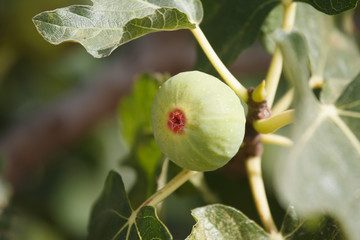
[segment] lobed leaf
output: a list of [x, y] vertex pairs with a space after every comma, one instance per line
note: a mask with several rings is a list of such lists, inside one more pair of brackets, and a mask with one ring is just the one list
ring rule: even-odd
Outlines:
[[[317, 100], [308, 86], [307, 81], [310, 75], [307, 59], [307, 48], [304, 38], [297, 33], [286, 34], [280, 33], [277, 38], [284, 57], [284, 69], [288, 78], [294, 82], [296, 94], [296, 119], [292, 131], [293, 147], [281, 150], [280, 158], [277, 165], [276, 184], [280, 196], [283, 201], [294, 205], [301, 215], [307, 217], [325, 213], [334, 217], [339, 220], [344, 230], [351, 239], [360, 239], [358, 232], [360, 209], [359, 193], [360, 185], [360, 148], [358, 120], [360, 114], [356, 104], [360, 101], [359, 95], [354, 93], [360, 90], [360, 77], [355, 78], [349, 86], [334, 104], [322, 104]], [[345, 121], [345, 117], [350, 118]]]
[[[151, 206], [144, 206], [137, 213], [133, 211], [128, 200], [121, 177], [120, 175], [113, 171], [111, 171], [107, 177], [103, 191], [100, 197], [95, 204], [92, 211], [90, 219], [88, 240], [106, 240], [141, 239], [145, 240], [156, 239], [172, 239], [171, 235], [164, 224], [157, 217], [155, 208]], [[132, 215], [136, 213], [136, 217]]]
[[219, 204], [214, 204], [192, 210], [192, 214], [197, 221], [197, 223], [195, 224], [191, 233], [185, 240], [196, 240], [200, 239], [213, 240], [239, 240], [237, 239], [250, 240], [255, 239], [259, 240], [266, 239], [270, 239], [270, 236], [260, 227], [254, 222], [246, 217], [243, 213], [231, 207]]
[[202, 6], [200, 0], [180, 0], [176, 1], [166, 0], [120, 0], [116, 1], [108, 0], [93, 0], [93, 6], [83, 5], [77, 5], [45, 12], [41, 13], [33, 18], [33, 21], [40, 34], [48, 41], [53, 44], [59, 44], [65, 41], [74, 41], [83, 45], [90, 54], [97, 58], [106, 57], [119, 46], [127, 42], [151, 32], [166, 31], [195, 28], [195, 24], [199, 24], [202, 18]]

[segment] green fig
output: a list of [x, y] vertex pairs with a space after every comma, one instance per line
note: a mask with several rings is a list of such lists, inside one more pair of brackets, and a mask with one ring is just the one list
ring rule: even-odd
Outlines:
[[157, 143], [162, 152], [172, 161], [183, 168], [198, 171], [211, 171], [219, 168], [225, 165], [238, 151], [243, 140], [245, 128], [245, 114], [241, 103], [238, 97], [232, 89], [218, 79], [208, 74], [197, 71], [182, 72], [172, 77], [162, 84], [155, 97], [153, 102], [151, 114], [154, 136]]

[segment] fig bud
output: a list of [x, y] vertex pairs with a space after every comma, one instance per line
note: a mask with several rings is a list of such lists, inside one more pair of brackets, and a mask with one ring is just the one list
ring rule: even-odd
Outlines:
[[211, 171], [219, 168], [225, 165], [237, 152], [243, 140], [245, 128], [245, 114], [240, 100], [233, 90], [218, 79], [208, 74], [197, 71], [182, 72], [172, 77], [162, 84], [155, 97], [153, 102], [151, 116], [154, 135], [156, 142], [163, 153], [168, 156], [170, 160], [183, 168], [198, 171]]

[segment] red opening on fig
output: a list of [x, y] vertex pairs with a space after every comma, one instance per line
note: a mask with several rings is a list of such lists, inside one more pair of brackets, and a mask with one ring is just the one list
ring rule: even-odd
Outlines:
[[185, 127], [186, 119], [184, 114], [181, 110], [176, 108], [171, 113], [170, 111], [169, 118], [167, 124], [170, 130], [177, 134], [181, 134], [185, 131]]

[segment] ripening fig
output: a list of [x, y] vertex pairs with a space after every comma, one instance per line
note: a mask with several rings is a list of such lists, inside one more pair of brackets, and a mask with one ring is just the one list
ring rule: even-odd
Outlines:
[[218, 79], [210, 75], [196, 71], [182, 72], [172, 77], [162, 84], [155, 97], [153, 102], [151, 115], [154, 134], [155, 139], [160, 149], [171, 160], [182, 168], [198, 171], [210, 171], [221, 167], [227, 163], [237, 152], [243, 140], [245, 124], [245, 117], [243, 108], [237, 95], [225, 84]]

